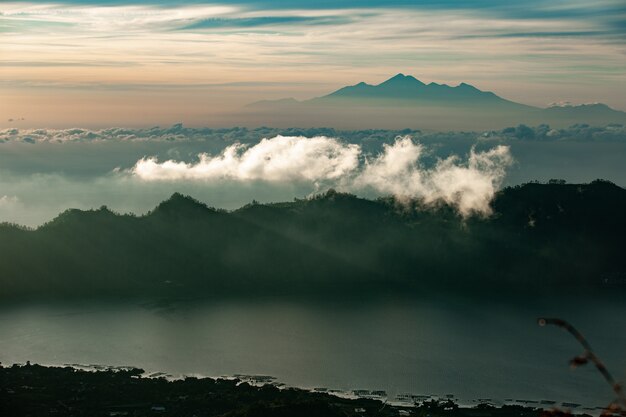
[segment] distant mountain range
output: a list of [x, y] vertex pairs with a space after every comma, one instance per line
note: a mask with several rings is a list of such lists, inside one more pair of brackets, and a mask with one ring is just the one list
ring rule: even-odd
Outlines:
[[477, 103], [484, 105], [513, 106], [517, 108], [531, 108], [531, 107], [505, 100], [491, 92], [482, 91], [466, 83], [462, 83], [455, 87], [434, 83], [425, 84], [412, 76], [398, 74], [378, 85], [370, 85], [363, 82], [356, 85], [342, 88], [328, 95], [314, 100], [321, 101], [350, 99], [367, 100], [378, 100], [401, 101], [406, 105], [413, 104], [423, 104], [470, 105]]
[[626, 258], [623, 251], [626, 232], [626, 190], [606, 181], [575, 185], [554, 181], [548, 184], [530, 184], [501, 190], [492, 203], [493, 216], [461, 219], [451, 206], [423, 206], [418, 200], [400, 205], [392, 198], [373, 201], [333, 191], [308, 199], [272, 204], [251, 204], [232, 212], [213, 209], [189, 197], [176, 194], [145, 216], [118, 215], [104, 207], [91, 211], [68, 210], [35, 231], [8, 224], [0, 225], [0, 299], [115, 296], [159, 296], [168, 297], [249, 296], [286, 294], [304, 296], [346, 296], [365, 293], [420, 294], [429, 291], [460, 292], [466, 294], [491, 294], [495, 291], [529, 294], [576, 291], [626, 291]]
[[456, 129], [495, 129], [522, 123], [531, 124], [549, 124], [559, 128], [582, 123], [602, 125], [614, 123], [626, 124], [626, 112], [615, 110], [603, 104], [591, 104], [560, 106], [552, 106], [545, 109], [526, 105], [507, 100], [491, 92], [484, 91], [463, 82], [457, 86], [433, 83], [426, 84], [410, 75], [399, 74], [375, 86], [363, 82], [341, 88], [327, 95], [300, 102], [292, 98], [255, 102], [247, 107], [248, 115], [255, 113], [267, 120], [284, 120], [289, 126], [300, 125], [320, 125], [347, 128], [413, 128], [443, 130]]

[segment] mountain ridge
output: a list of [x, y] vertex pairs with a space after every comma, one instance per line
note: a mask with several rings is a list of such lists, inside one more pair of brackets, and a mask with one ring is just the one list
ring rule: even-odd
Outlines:
[[626, 233], [626, 190], [604, 180], [586, 184], [566, 184], [556, 181], [546, 184], [529, 184], [500, 190], [492, 202], [493, 216], [462, 218], [448, 204], [425, 205], [418, 200], [401, 204], [393, 198], [369, 200], [331, 190], [312, 198], [272, 204], [252, 203], [231, 212], [216, 210], [188, 196], [176, 194], [145, 215], [115, 214], [105, 207], [88, 211], [68, 210], [39, 228], [30, 230], [7, 224], [0, 225], [0, 286], [2, 299], [30, 299], [38, 297], [160, 296], [287, 295], [384, 293], [417, 294], [429, 291], [459, 292], [465, 294], [499, 291], [507, 293], [599, 291], [612, 285], [626, 289], [626, 260], [623, 256], [623, 237]]
[[301, 101], [295, 99], [291, 97], [272, 100], [263, 100], [251, 103], [247, 106], [261, 105], [274, 103], [279, 104], [311, 103], [330, 99], [343, 98], [379, 98], [413, 100], [433, 99], [437, 100], [462, 98], [467, 99], [475, 98], [494, 100], [504, 103], [509, 103], [530, 108], [540, 109], [536, 107], [510, 101], [503, 98], [490, 91], [483, 91], [470, 84], [462, 82], [455, 86], [433, 82], [426, 84], [413, 76], [399, 73], [394, 76], [378, 84], [369, 84], [362, 81], [353, 85], [342, 87], [326, 95]]
[[373, 85], [362, 82], [355, 85], [341, 88], [329, 94], [312, 100], [321, 100], [335, 98], [378, 98], [412, 100], [420, 101], [427, 100], [457, 100], [461, 99], [466, 100], [471, 99], [484, 101], [487, 100], [493, 100], [502, 104], [511, 102], [500, 97], [492, 92], [480, 90], [472, 85], [463, 82], [456, 86], [450, 86], [446, 84], [440, 84], [432, 82], [427, 84], [410, 75], [405, 75], [400, 73], [376, 85]]
[[519, 124], [546, 124], [564, 127], [581, 123], [600, 125], [615, 123], [626, 124], [626, 112], [613, 109], [605, 104], [542, 108], [512, 101], [464, 82], [454, 86], [432, 82], [427, 84], [412, 76], [400, 73], [378, 84], [369, 84], [362, 81], [356, 84], [343, 87], [322, 96], [300, 101], [293, 99], [265, 100], [251, 103], [245, 107], [261, 120], [275, 119], [284, 120], [285, 125], [339, 126], [343, 128], [396, 128], [400, 126], [408, 128], [443, 130], [457, 129], [464, 130], [496, 129]]

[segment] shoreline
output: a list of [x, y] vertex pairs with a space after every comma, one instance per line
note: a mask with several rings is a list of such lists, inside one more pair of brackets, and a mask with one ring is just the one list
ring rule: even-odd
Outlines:
[[[341, 411], [342, 415], [367, 416], [371, 415], [394, 416], [425, 415], [434, 412], [440, 416], [483, 417], [506, 417], [511, 416], [536, 417], [556, 410], [582, 416], [596, 416], [604, 410], [600, 407], [590, 408], [579, 404], [544, 400], [509, 399], [502, 401], [486, 398], [464, 401], [451, 394], [441, 395], [427, 395], [401, 394], [389, 399], [385, 391], [359, 390], [338, 390], [327, 388], [301, 388], [288, 386], [279, 382], [273, 376], [240, 374], [229, 376], [180, 375], [176, 376], [161, 372], [151, 372], [131, 366], [113, 366], [94, 364], [66, 364], [62, 366], [27, 364], [0, 365], [0, 411], [6, 406], [10, 416], [30, 415], [14, 411], [21, 409], [37, 408], [35, 415], [56, 415], [55, 404], [64, 404], [69, 407], [63, 415], [67, 416], [80, 415], [88, 408], [97, 415], [121, 416], [128, 415], [152, 415], [175, 409], [180, 411], [186, 407], [185, 403], [192, 403], [200, 407], [214, 407], [213, 400], [203, 396], [187, 401], [196, 392], [195, 385], [204, 385], [212, 387], [224, 397], [233, 399], [229, 413], [235, 412], [245, 403], [286, 402], [285, 406], [298, 406], [308, 410], [322, 405]], [[99, 393], [96, 401], [80, 394], [110, 390], [110, 380], [115, 380], [125, 398]], [[49, 392], [53, 386], [65, 386], [64, 394], [51, 396]], [[164, 404], [148, 404], [136, 400], [152, 396]], [[201, 415], [175, 413], [171, 415]], [[135, 396], [133, 389], [142, 393]], [[44, 407], [50, 407], [47, 414]], [[172, 397], [173, 392], [180, 395]]]

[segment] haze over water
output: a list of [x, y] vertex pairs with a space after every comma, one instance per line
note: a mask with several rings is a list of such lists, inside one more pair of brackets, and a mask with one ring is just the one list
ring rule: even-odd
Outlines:
[[536, 326], [536, 317], [543, 315], [565, 317], [577, 326], [588, 338], [597, 352], [619, 380], [625, 377], [626, 363], [622, 348], [626, 343], [626, 308], [616, 300], [599, 302], [586, 300], [565, 299], [518, 303], [484, 303], [480, 306], [450, 297], [413, 300], [384, 300], [371, 302], [317, 303], [229, 301], [188, 305], [161, 306], [130, 304], [58, 304], [6, 308], [0, 311], [0, 358], [3, 364], [28, 361], [56, 365], [71, 363], [138, 366], [149, 372], [165, 372], [174, 376], [189, 375], [230, 376], [237, 374], [270, 375], [288, 385], [308, 388], [323, 387], [348, 391], [355, 389], [385, 389], [391, 401], [397, 394], [439, 395], [454, 394], [463, 404], [479, 398], [497, 400], [549, 400], [573, 402], [588, 407], [604, 406], [612, 400], [611, 391], [593, 367], [570, 370], [567, 361], [582, 350], [570, 335], [557, 328]]

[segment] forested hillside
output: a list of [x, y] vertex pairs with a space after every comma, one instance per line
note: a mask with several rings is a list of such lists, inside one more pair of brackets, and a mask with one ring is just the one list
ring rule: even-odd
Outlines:
[[314, 198], [274, 204], [250, 204], [232, 212], [213, 209], [191, 198], [176, 193], [145, 216], [120, 215], [103, 208], [90, 211], [68, 210], [35, 231], [9, 224], [0, 225], [0, 298], [14, 298], [94, 296], [188, 296], [278, 294], [352, 294], [362, 292], [422, 292], [431, 290], [488, 292], [492, 290], [535, 291], [585, 291], [606, 288], [617, 292], [626, 288], [626, 190], [604, 180], [578, 186], [554, 181], [548, 184], [533, 183], [501, 190], [492, 203], [492, 216], [462, 218], [449, 205], [425, 206], [418, 201], [400, 202], [390, 198], [371, 201], [331, 190]]

